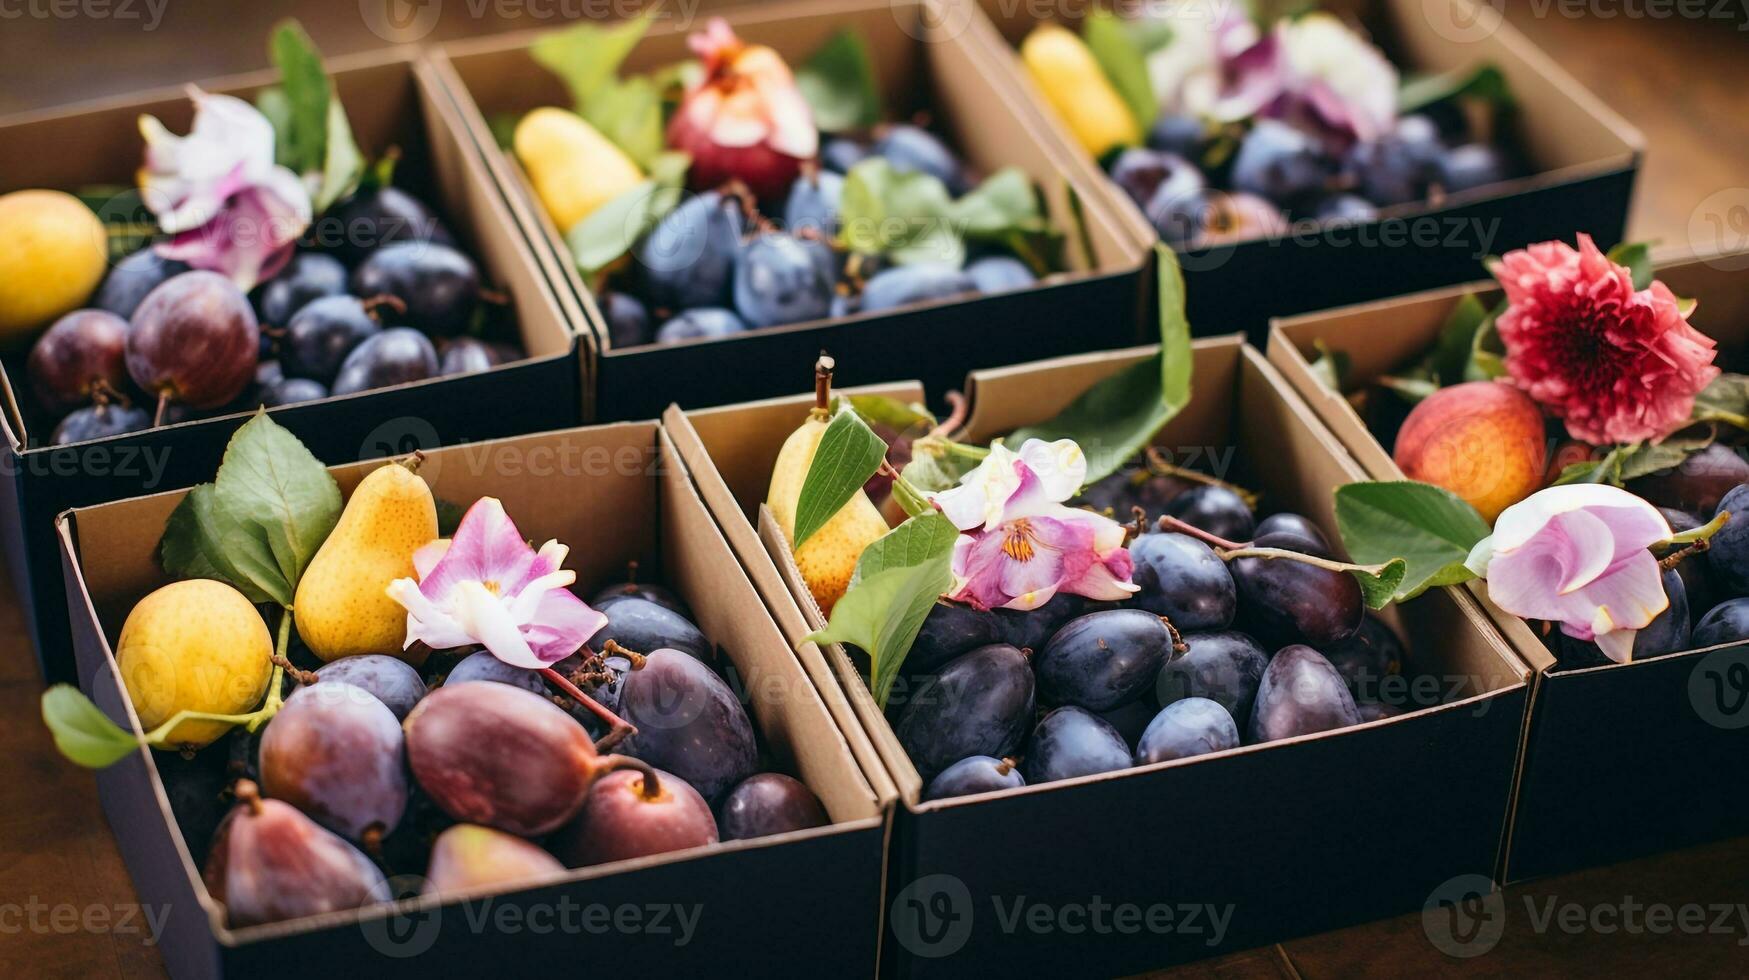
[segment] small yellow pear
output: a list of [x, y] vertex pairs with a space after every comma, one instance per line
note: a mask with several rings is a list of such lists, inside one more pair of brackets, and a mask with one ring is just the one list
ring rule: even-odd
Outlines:
[[561, 233], [568, 232], [574, 225], [611, 200], [636, 186], [645, 177], [640, 168], [624, 151], [577, 114], [550, 106], [533, 110], [519, 121], [512, 139], [514, 152], [527, 174], [542, 205]]
[[324, 661], [365, 654], [388, 653], [412, 660], [402, 651], [408, 613], [384, 592], [395, 579], [414, 577], [413, 553], [438, 537], [435, 503], [427, 483], [406, 466], [393, 462], [371, 472], [356, 487], [333, 531], [322, 545], [301, 578], [293, 605], [297, 631], [309, 649]]
[[1116, 148], [1141, 142], [1139, 124], [1100, 67], [1087, 45], [1072, 32], [1057, 24], [1044, 24], [1033, 30], [1020, 45], [1021, 58], [1039, 88], [1078, 141], [1096, 159]]
[[[146, 596], [130, 611], [117, 642], [115, 654], [121, 678], [141, 722], [148, 731], [164, 723], [181, 710], [237, 715], [251, 710], [264, 698], [272, 671], [273, 642], [262, 616], [244, 595], [229, 585], [214, 580], [195, 579], [171, 583]], [[190, 719], [177, 724], [165, 744], [196, 749], [211, 743], [233, 727], [228, 723]]]
[[866, 548], [890, 530], [885, 518], [863, 490], [857, 490], [845, 505], [795, 550], [796, 513], [801, 491], [821, 439], [829, 424], [829, 397], [832, 360], [823, 356], [816, 368], [817, 400], [807, 419], [786, 440], [774, 465], [766, 504], [790, 542], [799, 571], [817, 603], [827, 615], [847, 590], [858, 559]]
[[107, 234], [101, 221], [86, 205], [72, 195], [53, 190], [21, 190], [0, 196], [0, 299], [0, 347], [19, 348], [36, 329], [83, 305], [102, 279], [107, 263]]

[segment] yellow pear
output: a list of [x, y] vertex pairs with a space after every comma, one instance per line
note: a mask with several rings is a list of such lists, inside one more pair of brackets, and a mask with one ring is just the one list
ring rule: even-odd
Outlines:
[[0, 272], [0, 347], [19, 348], [36, 329], [83, 305], [102, 279], [107, 263], [107, 236], [103, 224], [88, 207], [72, 195], [53, 190], [21, 190], [0, 197]]
[[542, 205], [562, 234], [606, 203], [637, 185], [645, 178], [640, 168], [624, 151], [574, 112], [543, 106], [525, 115], [516, 127], [512, 140], [514, 152], [527, 174]]
[[405, 465], [389, 464], [370, 472], [355, 489], [335, 527], [302, 575], [293, 604], [297, 631], [311, 651], [325, 661], [362, 654], [387, 653], [413, 660], [402, 651], [408, 613], [384, 592], [393, 580], [415, 576], [412, 554], [438, 537], [435, 503], [427, 483]]
[[1072, 32], [1056, 24], [1045, 24], [1033, 30], [1022, 43], [1020, 50], [1022, 60], [1038, 87], [1081, 145], [1097, 159], [1117, 147], [1140, 143], [1141, 134], [1136, 120], [1100, 67], [1087, 45]]
[[[220, 714], [239, 714], [252, 710], [265, 696], [272, 670], [273, 642], [262, 616], [242, 593], [221, 581], [197, 579], [171, 583], [144, 597], [128, 615], [116, 645], [116, 660], [123, 683], [144, 727], [149, 731], [183, 710]], [[233, 726], [224, 722], [189, 720], [178, 723], [166, 744], [197, 749], [213, 742]]]
[[816, 404], [805, 421], [786, 440], [774, 465], [766, 504], [790, 542], [800, 574], [822, 611], [829, 615], [837, 600], [846, 593], [858, 559], [865, 548], [890, 530], [885, 518], [863, 490], [859, 489], [844, 506], [796, 550], [795, 546], [796, 512], [803, 484], [821, 439], [830, 422], [829, 399], [832, 360], [823, 356], [816, 368], [817, 390]]

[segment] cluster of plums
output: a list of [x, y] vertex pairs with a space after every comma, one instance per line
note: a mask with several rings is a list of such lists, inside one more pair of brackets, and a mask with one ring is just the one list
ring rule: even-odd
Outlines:
[[[1749, 639], [1749, 462], [1740, 450], [1716, 442], [1673, 470], [1631, 482], [1628, 488], [1660, 508], [1674, 531], [1681, 532], [1701, 526], [1723, 512], [1733, 517], [1710, 539], [1705, 553], [1685, 558], [1661, 574], [1670, 605], [1634, 637], [1633, 658], [1637, 661]], [[1584, 668], [1610, 663], [1595, 644], [1558, 634], [1554, 651], [1561, 667]]]
[[1036, 281], [1032, 271], [1012, 254], [986, 253], [963, 267], [944, 262], [891, 265], [876, 256], [847, 252], [836, 244], [845, 174], [859, 162], [874, 157], [884, 158], [896, 172], [932, 175], [956, 196], [970, 187], [965, 166], [939, 138], [915, 124], [883, 126], [871, 141], [836, 136], [824, 142], [818, 160], [797, 177], [782, 201], [774, 202], [772, 216], [782, 215], [781, 226], [760, 213], [752, 196], [727, 189], [706, 191], [690, 197], [666, 216], [637, 246], [632, 271], [620, 277], [600, 299], [614, 348], [729, 336], [753, 330], [978, 294], [1023, 288]]
[[66, 314], [37, 339], [26, 367], [39, 406], [59, 420], [52, 444], [79, 442], [220, 413], [301, 402], [435, 377], [479, 371], [522, 356], [516, 346], [461, 336], [470, 327], [482, 298], [480, 271], [426, 205], [399, 188], [383, 187], [362, 191], [317, 221], [305, 243], [280, 272], [246, 295], [224, 276], [160, 257], [149, 247], [128, 255], [111, 268], [89, 307]]
[[1276, 119], [1257, 119], [1232, 145], [1233, 135], [1196, 117], [1166, 112], [1151, 126], [1144, 147], [1129, 148], [1110, 159], [1108, 174], [1143, 211], [1163, 241], [1172, 246], [1190, 246], [1285, 234], [1293, 221], [1358, 223], [1376, 220], [1381, 210], [1495, 183], [1514, 175], [1507, 156], [1495, 145], [1471, 139], [1462, 113], [1433, 111], [1400, 116], [1391, 130], [1374, 140], [1340, 147], [1312, 132]]
[[[1389, 626], [1367, 611], [1353, 576], [1293, 560], [1244, 557], [1225, 562], [1202, 539], [1176, 531], [1144, 530], [1129, 544], [1138, 592], [1123, 603], [1095, 603], [1061, 593], [1033, 611], [981, 610], [943, 600], [932, 609], [903, 666], [905, 685], [891, 700], [896, 735], [927, 784], [925, 799], [947, 798], [1107, 772], [1351, 726], [1403, 713], [1405, 705], [1387, 702], [1385, 678], [1402, 672], [1405, 648]], [[1242, 496], [1225, 486], [1192, 482], [1135, 467], [1088, 488], [1083, 505], [1166, 515], [1225, 540], [1328, 557], [1329, 545], [1316, 524], [1296, 514], [1280, 513], [1258, 520]]]
[[[590, 601], [609, 621], [581, 654], [554, 666], [576, 686], [636, 728], [605, 756], [594, 745], [608, 729], [587, 707], [549, 688], [539, 673], [509, 666], [485, 651], [433, 654], [421, 670], [394, 656], [372, 654], [336, 660], [300, 677], [300, 684], [257, 736], [233, 732], [221, 772], [210, 760], [165, 758], [166, 786], [191, 851], [206, 847], [205, 883], [235, 927], [348, 908], [391, 898], [386, 873], [423, 873], [425, 893], [447, 893], [520, 881], [580, 867], [823, 825], [829, 820], [818, 798], [800, 780], [763, 769], [755, 728], [729, 683], [717, 672], [717, 654], [677, 595], [655, 584], [610, 585]], [[214, 826], [227, 784], [237, 801]]]

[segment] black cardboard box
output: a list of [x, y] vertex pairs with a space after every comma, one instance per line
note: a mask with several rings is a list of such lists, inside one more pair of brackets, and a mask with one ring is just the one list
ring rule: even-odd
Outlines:
[[[1749, 832], [1749, 786], [1727, 774], [1739, 772], [1749, 751], [1749, 645], [1731, 645], [1579, 670], [1556, 670], [1555, 658], [1525, 622], [1493, 605], [1478, 582], [1471, 589], [1521, 657], [1537, 669], [1525, 756], [1519, 771], [1505, 880], [1516, 881], [1599, 865]], [[1322, 385], [1309, 370], [1307, 356], [1319, 341], [1354, 358], [1349, 380], [1358, 385], [1415, 360], [1429, 347], [1457, 298], [1475, 292], [1490, 306], [1500, 295], [1491, 281], [1282, 320], [1274, 324], [1268, 356], [1363, 468], [1377, 479], [1403, 479], [1402, 473], [1346, 400]], [[1740, 369], [1749, 355], [1749, 292], [1743, 276], [1749, 254], [1666, 261], [1657, 273], [1677, 295], [1699, 299], [1693, 325], [1720, 342], [1719, 366]]]
[[[1499, 67], [1519, 105], [1512, 130], [1533, 172], [1517, 179], [1452, 195], [1437, 205], [1407, 205], [1387, 210], [1378, 221], [1345, 226], [1297, 228], [1285, 237], [1224, 243], [1181, 252], [1190, 322], [1200, 336], [1242, 330], [1261, 347], [1272, 318], [1470, 280], [1483, 257], [1585, 229], [1606, 249], [1621, 241], [1644, 144], [1641, 135], [1507, 22], [1496, 6], [1469, 0], [1323, 0], [1315, 6], [1349, 16], [1365, 26], [1403, 75], [1467, 71], [1484, 62]], [[975, 0], [990, 22], [970, 21], [966, 30], [996, 50], [1012, 84], [1029, 94], [1032, 111], [1052, 133], [1082, 182], [1098, 186], [1131, 235], [1150, 244], [1158, 237], [1144, 214], [1070, 135], [1020, 62], [1015, 47], [1038, 23], [1055, 18], [1071, 27], [1097, 3], [1086, 0], [1045, 7], [1012, 0]], [[1223, 4], [1206, 6], [1209, 19], [1224, 12]]]
[[[1491, 879], [1498, 862], [1531, 676], [1463, 590], [1432, 592], [1393, 615], [1409, 639], [1411, 668], [1439, 681], [1447, 703], [1393, 719], [1166, 764], [955, 800], [921, 802], [922, 782], [843, 647], [819, 649], [801, 640], [822, 622], [777, 527], [760, 505], [781, 442], [811, 404], [811, 395], [667, 415], [665, 423], [695, 474], [703, 496], [821, 686], [837, 684], [889, 770], [899, 791], [882, 965], [893, 975], [926, 976], [1012, 971], [1025, 975], [1121, 975], [1422, 908], [1454, 880]], [[1157, 437], [1156, 445], [1178, 454], [1232, 452], [1230, 478], [1263, 492], [1270, 505], [1302, 512], [1333, 529], [1330, 487], [1360, 477], [1360, 471], [1256, 351], [1228, 337], [1198, 342], [1191, 404]], [[1152, 353], [1146, 348], [1058, 359], [970, 375], [967, 438], [981, 440], [1051, 416], [1093, 383]], [[889, 392], [913, 398], [922, 393], [914, 383]]]
[[[585, 585], [618, 579], [631, 558], [685, 597], [706, 634], [736, 666], [751, 713], [778, 767], [803, 779], [821, 797], [833, 822], [825, 827], [575, 870], [528, 887], [509, 886], [445, 899], [416, 899], [243, 929], [229, 929], [200, 881], [201, 855], [191, 855], [173, 820], [157, 754], [143, 748], [97, 775], [102, 803], [143, 906], [167, 911], [159, 946], [174, 977], [446, 976], [606, 970], [631, 976], [710, 975], [756, 951], [781, 972], [801, 976], [873, 976], [892, 790], [884, 771], [862, 769], [851, 746], [864, 738], [839, 730], [711, 518], [666, 434], [655, 423], [628, 423], [499, 440], [429, 452], [419, 471], [440, 498], [461, 501], [494, 495], [533, 539], [556, 538], [572, 546], [568, 563]], [[139, 733], [139, 720], [125, 697], [111, 645], [134, 602], [166, 580], [153, 554], [163, 523], [185, 493], [173, 492], [72, 511], [57, 523], [84, 689], [115, 722]], [[347, 493], [374, 464], [332, 468]]]
[[[823, 347], [839, 355], [846, 385], [921, 375], [940, 391], [957, 384], [964, 369], [1137, 343], [1146, 311], [1145, 275], [1152, 258], [1145, 244], [1124, 233], [1118, 220], [1037, 131], [1036, 124], [982, 47], [956, 31], [942, 31], [939, 0], [807, 0], [785, 3], [732, 5], [720, 13], [749, 42], [771, 45], [794, 67], [840, 29], [854, 31], [868, 44], [885, 103], [900, 118], [926, 111], [976, 172], [987, 173], [1012, 164], [1026, 171], [1042, 189], [1054, 226], [1069, 235], [1065, 252], [1073, 267], [1033, 289], [755, 331], [729, 338], [615, 350], [607, 338], [603, 321], [560, 236], [537, 202], [512, 155], [498, 148], [487, 119], [512, 118], [540, 105], [571, 105], [563, 83], [530, 57], [534, 31], [443, 45], [431, 58], [452, 84], [472, 134], [555, 284], [591, 328], [584, 341], [593, 387], [586, 406], [598, 421], [655, 417], [671, 402], [694, 408], [768, 397], [794, 390], [795, 382], [774, 366], [809, 362]], [[680, 9], [678, 18], [659, 17], [624, 65], [628, 72], [647, 70], [687, 58], [686, 34], [705, 25]], [[1079, 199], [1093, 256], [1081, 255], [1071, 195]]]
[[[372, 158], [393, 146], [403, 151], [396, 179], [430, 202], [480, 266], [484, 278], [511, 298], [527, 358], [480, 374], [424, 381], [274, 409], [271, 414], [326, 462], [342, 462], [580, 423], [581, 379], [577, 338], [472, 148], [460, 134], [453, 107], [404, 49], [330, 60], [330, 70], [362, 151]], [[231, 434], [250, 416], [239, 413], [66, 446], [46, 446], [49, 433], [31, 409], [20, 362], [9, 362], [0, 421], [7, 443], [0, 476], [0, 545], [27, 617], [42, 670], [50, 682], [73, 678], [66, 609], [53, 523], [62, 510], [186, 486], [211, 478]], [[73, 189], [97, 183], [130, 184], [144, 148], [135, 119], [144, 112], [157, 116], [174, 131], [185, 131], [193, 112], [184, 89], [176, 88], [64, 110], [34, 113], [0, 121], [0, 192], [28, 186]], [[202, 83], [208, 91], [244, 96], [277, 81], [277, 73], [265, 72]]]

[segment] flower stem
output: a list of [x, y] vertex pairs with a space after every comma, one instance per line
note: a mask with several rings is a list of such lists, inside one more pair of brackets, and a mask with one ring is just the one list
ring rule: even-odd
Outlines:
[[611, 731], [600, 739], [597, 745], [598, 749], [610, 748], [629, 736], [637, 733], [637, 729], [578, 688], [555, 670], [548, 667], [539, 669], [540, 674], [564, 693], [582, 705], [611, 727]]
[[599, 756], [597, 764], [600, 773], [624, 769], [632, 769], [641, 773], [643, 780], [641, 795], [645, 800], [653, 800], [660, 796], [662, 791], [658, 770], [647, 762], [628, 756], [616, 754]]
[[1220, 537], [1174, 517], [1163, 515], [1158, 519], [1157, 526], [1159, 530], [1181, 533], [1201, 541], [1220, 551], [1237, 551], [1250, 548], [1250, 543], [1236, 543]]
[[1662, 545], [1670, 545], [1689, 544], [1707, 541], [1727, 524], [1731, 518], [1730, 512], [1720, 512], [1708, 523], [1684, 532], [1674, 534]]

